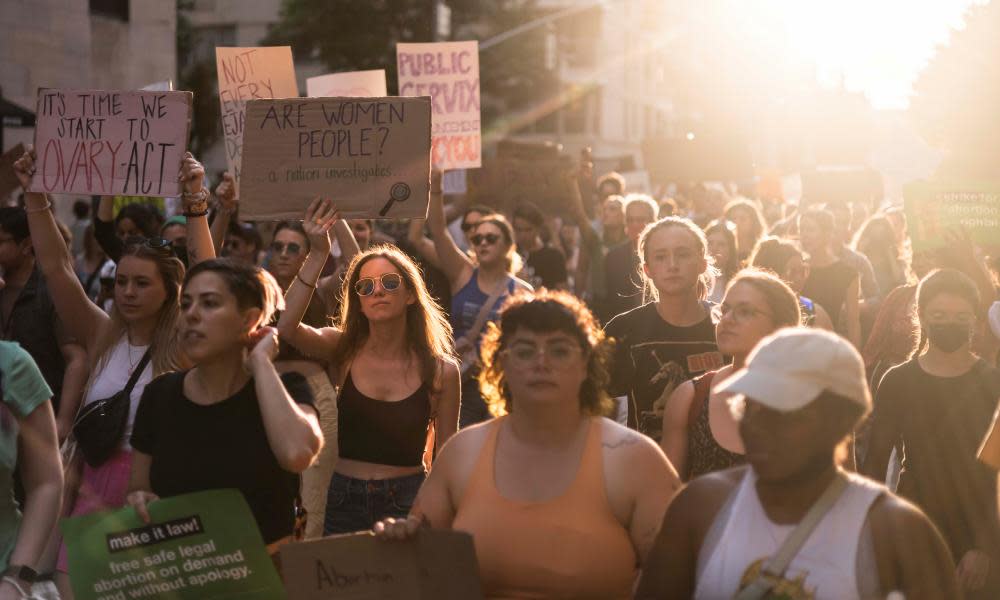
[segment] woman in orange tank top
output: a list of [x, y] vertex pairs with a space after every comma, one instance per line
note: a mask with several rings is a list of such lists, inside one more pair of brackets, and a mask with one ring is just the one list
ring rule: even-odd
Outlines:
[[387, 520], [376, 524], [375, 533], [387, 538], [409, 538], [422, 525], [470, 532], [474, 541], [486, 598], [629, 598], [668, 502], [680, 485], [676, 472], [655, 442], [604, 417], [613, 405], [606, 393], [608, 342], [589, 311], [574, 297], [561, 291], [517, 294], [503, 307], [498, 327], [493, 324], [483, 340], [480, 385], [496, 419], [458, 432], [443, 449], [407, 520]]

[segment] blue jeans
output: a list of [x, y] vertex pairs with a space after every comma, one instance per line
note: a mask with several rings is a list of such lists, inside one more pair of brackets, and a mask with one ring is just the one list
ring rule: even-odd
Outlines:
[[330, 483], [324, 521], [324, 536], [328, 535], [370, 530], [375, 523], [388, 517], [403, 518], [408, 515], [426, 474], [421, 473], [397, 478], [374, 480], [364, 480], [352, 478], [334, 472]]

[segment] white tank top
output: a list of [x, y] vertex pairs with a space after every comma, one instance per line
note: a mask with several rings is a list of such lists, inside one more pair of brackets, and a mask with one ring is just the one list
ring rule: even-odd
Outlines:
[[[835, 504], [817, 526], [791, 562], [782, 579], [772, 590], [787, 599], [846, 600], [860, 598], [857, 555], [862, 532], [871, 504], [885, 491], [882, 486], [854, 474], [848, 474], [849, 484]], [[699, 555], [695, 598], [699, 600], [714, 600], [734, 597], [739, 590], [754, 579], [762, 563], [776, 553], [795, 526], [774, 524], [766, 515], [755, 490], [756, 477], [752, 468], [748, 468], [731, 500], [716, 518], [712, 530], [722, 529], [716, 545]]]
[[[92, 378], [84, 401], [86, 405], [98, 400], [107, 398], [123, 390], [127, 383], [133, 369], [140, 361], [148, 346], [134, 346], [128, 343], [128, 336], [124, 334], [110, 351], [108, 359]], [[130, 395], [131, 405], [122, 448], [131, 449], [129, 442], [139, 401], [146, 385], [153, 379], [153, 367], [151, 359], [144, 369]]]

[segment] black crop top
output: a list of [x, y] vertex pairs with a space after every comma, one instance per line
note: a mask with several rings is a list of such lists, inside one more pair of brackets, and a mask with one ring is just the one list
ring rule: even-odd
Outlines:
[[338, 442], [339, 456], [343, 458], [377, 464], [406, 467], [421, 466], [431, 415], [430, 399], [426, 383], [422, 385], [412, 394], [401, 401], [380, 401], [365, 397], [354, 384], [349, 370], [338, 399]]

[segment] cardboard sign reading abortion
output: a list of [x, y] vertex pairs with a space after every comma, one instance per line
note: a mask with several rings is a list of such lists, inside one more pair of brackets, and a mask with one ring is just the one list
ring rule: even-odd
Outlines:
[[237, 598], [251, 600], [285, 599], [285, 593], [246, 501], [238, 491], [229, 489], [200, 492], [159, 500], [148, 505], [152, 523], [145, 525], [131, 507], [62, 520], [60, 527], [67, 545], [71, 584], [77, 600], [123, 600], [137, 598], [170, 598], [178, 600], [204, 600]]
[[181, 191], [177, 177], [188, 140], [192, 93], [179, 91], [170, 92], [78, 90], [41, 88], [38, 95], [35, 143], [37, 170], [30, 191], [37, 192], [106, 195], [178, 196]]
[[460, 168], [476, 168], [481, 166], [480, 86], [478, 41], [433, 43], [397, 44], [399, 96], [431, 96], [433, 107], [433, 140], [432, 161], [435, 166], [444, 170]]
[[349, 534], [287, 545], [281, 549], [282, 569], [289, 600], [318, 600], [332, 598], [347, 600], [377, 599], [384, 600], [474, 600], [483, 598], [472, 537], [463, 532], [426, 530], [407, 541], [380, 541], [369, 533]]
[[241, 195], [241, 216], [253, 220], [301, 219], [307, 206], [318, 196], [333, 198], [345, 218], [410, 218], [426, 216], [429, 190], [431, 106], [429, 98], [383, 98], [336, 98], [253, 100], [247, 104]]
[[308, 97], [382, 97], [387, 96], [387, 91], [385, 71], [381, 69], [362, 71], [337, 73], [308, 78], [306, 81]]
[[964, 228], [974, 242], [983, 245], [1000, 245], [1000, 186], [993, 184], [957, 184], [918, 182], [904, 187], [904, 206], [907, 217], [908, 228], [914, 250], [938, 248], [947, 244], [945, 234], [949, 229]]
[[290, 98], [299, 97], [290, 46], [277, 47], [216, 47], [217, 72], [219, 87], [219, 94], [228, 168], [239, 184], [241, 177], [241, 164], [246, 106], [246, 102], [253, 99], [280, 98]]

